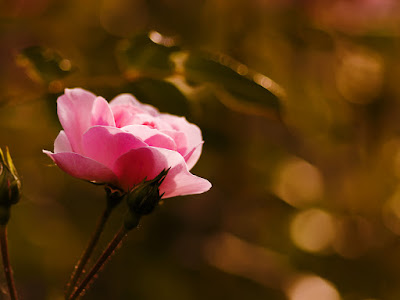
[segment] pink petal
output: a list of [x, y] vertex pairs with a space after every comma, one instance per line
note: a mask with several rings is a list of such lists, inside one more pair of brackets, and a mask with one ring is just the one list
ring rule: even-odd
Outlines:
[[189, 170], [191, 170], [197, 162], [200, 157], [202, 151], [202, 147], [204, 142], [203, 142], [197, 146], [184, 156], [188, 169]]
[[110, 108], [108, 103], [105, 99], [101, 97], [97, 97], [94, 102], [91, 114], [91, 125], [115, 126], [115, 122], [114, 118], [113, 113]]
[[144, 141], [148, 146], [153, 146], [172, 150], [176, 150], [177, 147], [173, 139], [169, 136], [163, 133], [156, 129], [153, 129], [147, 126], [143, 125], [132, 125], [121, 128], [130, 133]]
[[147, 180], [152, 179], [158, 175], [164, 169], [171, 168], [166, 178], [160, 188], [160, 193], [165, 193], [163, 198], [167, 198], [180, 195], [195, 194], [204, 192], [210, 189], [211, 185], [208, 181], [192, 174], [188, 171], [183, 157], [177, 152], [166, 149], [150, 147], [134, 149], [121, 156], [116, 162], [113, 169], [118, 176], [121, 188], [128, 190], [132, 188], [146, 178]]
[[[110, 107], [113, 113], [115, 121], [116, 126], [119, 128], [132, 124], [132, 120], [134, 112], [130, 109], [126, 107], [122, 106], [112, 106], [110, 103]], [[141, 113], [141, 111], [137, 111], [137, 113]]]
[[150, 105], [139, 102], [133, 95], [129, 94], [120, 94], [111, 101], [110, 104], [112, 107], [121, 106], [129, 106], [138, 108], [144, 112], [151, 114], [149, 115], [155, 116], [159, 114], [159, 111], [154, 107]]
[[73, 89], [66, 89], [64, 95], [60, 96], [57, 101], [57, 109], [60, 122], [64, 129], [73, 150], [77, 152], [81, 152], [81, 135], [91, 126], [92, 112], [93, 104], [96, 98], [94, 94], [79, 88]]
[[146, 178], [148, 179], [152, 179], [158, 175], [163, 169], [168, 167], [167, 162], [163, 155], [153, 150], [153, 148], [147, 147], [140, 148], [131, 150], [118, 158], [114, 165], [113, 169], [119, 179], [120, 187], [125, 190], [129, 190]]
[[68, 138], [63, 130], [61, 130], [54, 143], [54, 153], [65, 152], [72, 152], [72, 148], [68, 139]]
[[[202, 146], [198, 146], [203, 144], [202, 136], [201, 131], [197, 125], [190, 123], [183, 117], [179, 117], [167, 114], [163, 114], [159, 116], [163, 120], [169, 123], [171, 127], [175, 129], [178, 132], [184, 133], [186, 140], [186, 152], [182, 155], [185, 157], [190, 157], [189, 161], [187, 160], [189, 170], [196, 164], [201, 154]], [[179, 148], [181, 144], [175, 140]], [[187, 155], [191, 152], [190, 156]]]
[[172, 129], [170, 125], [166, 122], [157, 116], [155, 117], [149, 114], [145, 113], [141, 113], [133, 115], [130, 121], [131, 123], [128, 125], [145, 125], [149, 127], [154, 129], [165, 130], [170, 130]]
[[82, 139], [82, 146], [84, 155], [112, 169], [112, 167], [117, 158], [132, 149], [148, 146], [147, 144], [133, 135], [118, 128], [114, 127], [94, 126], [85, 133]]
[[185, 133], [185, 134], [187, 138], [187, 144], [188, 148], [192, 149], [198, 145], [202, 142], [202, 136], [201, 131], [197, 125], [188, 122], [185, 117], [180, 117], [168, 114], [161, 114], [160, 117], [163, 120], [169, 123], [172, 128], [178, 131]]
[[211, 183], [207, 180], [203, 178], [194, 175], [187, 171], [187, 169], [183, 170], [183, 166], [179, 165], [173, 169], [171, 169], [165, 180], [162, 184], [160, 188], [160, 192], [164, 194], [163, 199], [167, 198], [186, 195], [197, 194], [203, 193], [207, 191], [212, 187]]
[[61, 169], [72, 176], [80, 179], [102, 183], [107, 183], [116, 184], [117, 180], [116, 175], [108, 168], [102, 164], [89, 158], [80, 155], [80, 154], [68, 152], [56, 153], [52, 153], [48, 151], [44, 150], [43, 152], [49, 156]]
[[185, 156], [187, 152], [187, 141], [186, 136], [183, 132], [179, 132], [174, 130], [161, 130], [161, 132], [171, 137], [174, 141], [176, 145], [177, 149], [178, 152], [183, 156]]

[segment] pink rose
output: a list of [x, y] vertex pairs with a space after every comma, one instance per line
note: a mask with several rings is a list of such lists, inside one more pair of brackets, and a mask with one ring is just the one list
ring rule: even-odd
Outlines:
[[59, 134], [54, 143], [54, 153], [44, 151], [63, 171], [75, 177], [85, 180], [113, 185], [127, 192], [145, 179], [149, 180], [154, 178], [164, 169], [171, 168], [160, 188], [160, 193], [165, 193], [163, 198], [182, 195], [203, 193], [211, 188], [210, 182], [189, 172], [199, 159], [202, 149], [203, 140], [200, 129], [195, 125], [188, 122], [185, 118], [159, 112], [155, 107], [141, 103], [129, 94], [121, 94], [108, 103], [105, 99], [79, 88], [65, 90], [65, 94], [57, 99], [59, 120], [64, 129]]

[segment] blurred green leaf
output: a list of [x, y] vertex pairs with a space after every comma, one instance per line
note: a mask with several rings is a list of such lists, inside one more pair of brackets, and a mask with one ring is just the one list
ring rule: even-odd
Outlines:
[[[281, 88], [271, 80], [263, 75], [250, 70], [246, 66], [235, 61], [227, 56], [221, 56], [216, 59], [205, 55], [181, 51], [174, 39], [165, 36], [153, 31], [146, 34], [140, 34], [129, 40], [122, 41], [118, 49], [117, 54], [120, 65], [128, 79], [133, 80], [134, 90], [145, 89], [153, 94], [162, 81], [143, 80], [144, 77], [159, 79], [178, 74], [183, 75], [188, 83], [207, 84], [214, 84], [218, 97], [227, 107], [246, 112], [274, 116], [278, 115], [280, 111], [280, 101], [277, 95], [281, 92]], [[171, 94], [171, 87], [178, 92], [178, 90], [172, 85], [163, 81], [161, 89], [169, 86], [168, 94]], [[174, 113], [184, 114], [185, 109], [177, 109]], [[179, 92], [177, 99], [182, 99], [183, 95]], [[150, 87], [151, 83], [157, 82], [157, 86]], [[167, 106], [165, 110], [170, 111], [171, 106]]]
[[162, 78], [172, 74], [174, 71], [174, 64], [170, 59], [170, 54], [179, 50], [172, 38], [165, 37], [156, 32], [153, 31], [148, 33], [137, 35], [129, 40], [122, 40], [117, 50], [117, 57], [120, 67], [128, 78], [136, 78], [143, 75], [151, 77]]
[[270, 79], [263, 75], [250, 70], [245, 65], [241, 64], [226, 56], [221, 56], [217, 58], [207, 57], [205, 55], [193, 54], [189, 54], [183, 63], [184, 73], [188, 82], [199, 83], [206, 83], [211, 84], [216, 87], [219, 98], [223, 103], [231, 108], [250, 113], [273, 115], [279, 114], [281, 108], [281, 104], [277, 94], [283, 93], [280, 87]]
[[54, 80], [57, 80], [63, 78], [68, 75], [73, 71], [70, 60], [63, 58], [59, 53], [52, 49], [39, 46], [32, 46], [22, 50], [20, 54], [17, 57], [17, 62], [20, 66], [24, 67], [26, 72], [31, 79], [38, 82], [44, 82], [48, 83]]
[[183, 116], [188, 116], [190, 113], [190, 109], [188, 100], [176, 86], [169, 82], [162, 80], [146, 78], [142, 78], [130, 83], [124, 87], [125, 91], [133, 94], [137, 97], [139, 101], [153, 105], [163, 112], [166, 112]]

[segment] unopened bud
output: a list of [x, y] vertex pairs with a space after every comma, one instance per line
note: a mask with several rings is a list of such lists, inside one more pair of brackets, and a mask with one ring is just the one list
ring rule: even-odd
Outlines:
[[17, 203], [19, 201], [21, 194], [21, 183], [19, 177], [12, 160], [9, 151], [7, 147], [5, 155], [0, 148], [0, 225], [4, 225], [8, 222], [10, 215], [10, 206]]
[[125, 228], [130, 229], [136, 227], [141, 217], [141, 216], [150, 214], [155, 208], [159, 203], [163, 195], [163, 194], [160, 195], [159, 187], [161, 185], [168, 173], [169, 169], [163, 171], [157, 176], [151, 180], [145, 180], [128, 193], [127, 198], [127, 202], [129, 209], [129, 213], [125, 221]]

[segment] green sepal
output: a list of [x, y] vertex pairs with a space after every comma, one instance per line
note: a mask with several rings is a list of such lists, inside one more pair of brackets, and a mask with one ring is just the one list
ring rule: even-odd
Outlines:
[[151, 213], [155, 208], [157, 206], [163, 195], [159, 193], [159, 188], [162, 183], [167, 175], [170, 169], [164, 170], [152, 180], [148, 180], [144, 179], [143, 182], [136, 186], [133, 190], [128, 193], [127, 198], [127, 203], [130, 211], [140, 216], [146, 215]]
[[18, 175], [17, 171], [14, 165], [8, 149], [7, 147], [6, 150], [5, 155], [0, 148], [0, 207], [3, 211], [1, 213], [0, 218], [0, 222], [7, 222], [9, 217], [9, 210], [11, 205], [16, 204], [19, 200], [21, 196], [21, 182]]

